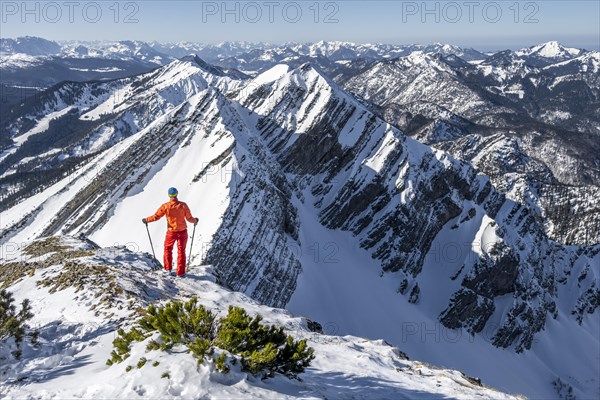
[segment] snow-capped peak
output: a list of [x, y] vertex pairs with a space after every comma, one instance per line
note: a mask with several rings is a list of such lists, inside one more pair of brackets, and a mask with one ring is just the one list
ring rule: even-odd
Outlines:
[[341, 99], [349, 99], [349, 97], [337, 84], [332, 81], [310, 63], [306, 63], [296, 68], [290, 68], [288, 65], [280, 64], [262, 73], [247, 83], [240, 91], [237, 99], [241, 104], [245, 104], [249, 101], [253, 101], [256, 95], [259, 97], [264, 96], [262, 86], [268, 85], [271, 96], [270, 101], [265, 103], [263, 107], [259, 107], [255, 111], [260, 114], [268, 114], [279, 100], [283, 99], [289, 91], [298, 88], [308, 93], [307, 98], [304, 98], [304, 102], [319, 99], [320, 102], [326, 102], [335, 92], [335, 97]]
[[581, 49], [565, 47], [557, 41], [551, 41], [544, 43], [517, 51], [516, 54], [520, 56], [535, 56], [553, 59], [564, 59], [576, 57], [580, 55], [585, 51]]
[[454, 72], [450, 66], [445, 61], [441, 59], [442, 54], [436, 53], [431, 53], [423, 51], [413, 51], [408, 56], [399, 58], [396, 62], [399, 64], [409, 68], [414, 67], [431, 69], [436, 72], [446, 72], [454, 75]]
[[573, 71], [588, 72], [592, 72], [597, 73], [600, 69], [600, 52], [596, 51], [587, 52], [580, 56], [550, 65], [544, 68], [544, 70], [549, 71], [555, 71], [559, 69], [570, 69]]
[[238, 80], [247, 78], [247, 76], [241, 72], [233, 69], [223, 68], [210, 64], [205, 61], [196, 54], [191, 53], [177, 60], [172, 62], [166, 66], [166, 70], [172, 67], [181, 68], [191, 68], [196, 70], [200, 70], [205, 73], [220, 77], [227, 77]]
[[195, 53], [191, 53], [183, 57], [178, 60], [179, 62], [188, 63], [205, 70], [210, 70], [211, 74], [212, 73], [220, 74], [222, 72], [220, 68], [209, 64], [197, 55]]
[[285, 74], [289, 72], [290, 68], [287, 64], [278, 64], [262, 73], [252, 80], [252, 83], [256, 85], [260, 85], [278, 80], [280, 78]]

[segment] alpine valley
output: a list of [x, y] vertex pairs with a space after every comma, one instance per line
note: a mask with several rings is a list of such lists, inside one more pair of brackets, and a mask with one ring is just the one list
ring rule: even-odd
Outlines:
[[[24, 350], [21, 360], [5, 361], [9, 350], [0, 350], [0, 395], [11, 398], [167, 397], [220, 398], [473, 398], [592, 399], [600, 395], [600, 53], [550, 42], [515, 51], [487, 52], [447, 45], [374, 45], [334, 42], [272, 44], [230, 43], [59, 42], [29, 37], [0, 41], [3, 96], [0, 127], [0, 286], [31, 303], [41, 344]], [[138, 309], [158, 300], [188, 299], [195, 294], [203, 305], [223, 310], [232, 304], [260, 314], [314, 346], [316, 358], [297, 381], [280, 376], [264, 381], [235, 368], [225, 376], [209, 365], [197, 367], [189, 354], [171, 353], [159, 359], [178, 380], [160, 379], [161, 368], [144, 367], [125, 373], [125, 365], [105, 366], [117, 328], [134, 322]], [[174, 281], [157, 273], [142, 218], [155, 212], [172, 185], [200, 220], [194, 238], [187, 279]], [[164, 223], [149, 224], [157, 259], [161, 260]], [[132, 354], [143, 356], [143, 348], [133, 347]]]

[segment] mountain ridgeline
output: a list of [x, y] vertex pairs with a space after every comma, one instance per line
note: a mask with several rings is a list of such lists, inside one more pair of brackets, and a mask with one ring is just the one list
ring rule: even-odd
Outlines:
[[[535, 356], [535, 367], [545, 369], [529, 395], [559, 378], [583, 397], [595, 392], [594, 361], [586, 357], [585, 345], [597, 346], [599, 302], [600, 214], [596, 200], [600, 194], [600, 116], [597, 108], [579, 109], [575, 103], [599, 105], [598, 52], [558, 50], [548, 43], [549, 48], [490, 55], [462, 51], [461, 56], [419, 50], [387, 59], [357, 52], [350, 58], [338, 59], [335, 52], [317, 54], [329, 64], [283, 62], [264, 70], [239, 72], [230, 65], [214, 66], [196, 57], [186, 57], [140, 75], [110, 80], [60, 83], [12, 107], [0, 127], [2, 135], [9, 138], [0, 157], [1, 223], [0, 243], [18, 242], [44, 236], [84, 234], [102, 245], [147, 241], [144, 230], [125, 232], [120, 227], [133, 225], [144, 213], [139, 206], [152, 208], [163, 200], [165, 187], [176, 186], [201, 219], [199, 241], [192, 255], [192, 265], [209, 264], [219, 273], [222, 284], [271, 306], [284, 307], [300, 297], [323, 296], [323, 307], [349, 315], [343, 304], [326, 304], [327, 292], [306, 292], [302, 280], [313, 244], [334, 243], [376, 265], [381, 290], [393, 292], [398, 301], [383, 305], [382, 315], [395, 315], [397, 310], [415, 310], [446, 328], [484, 338], [480, 361], [499, 348]], [[560, 338], [565, 330], [584, 343], [572, 356], [579, 359], [587, 380], [571, 377], [568, 364], [555, 363], [536, 342]], [[332, 294], [352, 278], [349, 273], [326, 283]], [[379, 336], [400, 343], [400, 334], [392, 325]], [[495, 382], [517, 391], [508, 378], [497, 377]], [[452, 363], [441, 354], [431, 361]], [[314, 237], [315, 226], [325, 232], [323, 237]], [[341, 327], [345, 333], [361, 334], [350, 327]], [[449, 255], [448, 248], [459, 248], [458, 254]], [[367, 315], [357, 314], [357, 321], [367, 321]], [[299, 309], [309, 316], [315, 309]], [[254, 49], [255, 54], [276, 50]]]

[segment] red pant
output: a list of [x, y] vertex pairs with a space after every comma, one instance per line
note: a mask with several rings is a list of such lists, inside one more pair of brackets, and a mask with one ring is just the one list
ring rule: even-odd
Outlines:
[[164, 266], [166, 270], [172, 270], [172, 263], [173, 259], [172, 252], [175, 243], [177, 240], [177, 249], [178, 253], [177, 262], [177, 275], [180, 276], [185, 274], [186, 257], [185, 252], [188, 236], [187, 230], [176, 232], [169, 231], [167, 232], [164, 244]]

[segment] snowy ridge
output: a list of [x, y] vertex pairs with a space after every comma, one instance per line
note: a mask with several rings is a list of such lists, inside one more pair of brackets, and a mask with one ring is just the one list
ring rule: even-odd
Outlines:
[[337, 41], [322, 41], [304, 44], [298, 43], [274, 44], [239, 42], [226, 42], [215, 45], [189, 42], [167, 43], [132, 41], [68, 41], [54, 42], [39, 38], [28, 37], [13, 39], [1, 39], [0, 48], [4, 54], [12, 54], [19, 53], [33, 55], [60, 55], [74, 57], [93, 57], [123, 59], [130, 59], [135, 57], [158, 64], [163, 64], [191, 53], [213, 60], [221, 60], [232, 57], [238, 57], [257, 49], [279, 53], [290, 51], [303, 55], [312, 57], [323, 56], [334, 60], [360, 58], [367, 57], [380, 59], [405, 55], [412, 51], [423, 51], [432, 53], [455, 54], [467, 60], [478, 59], [483, 59], [485, 55], [473, 49], [464, 49], [453, 45], [437, 43], [430, 45], [396, 45], [377, 43], [365, 44]]
[[[105, 82], [79, 83], [67, 82], [41, 95], [41, 101], [32, 107], [26, 102], [15, 110], [20, 116], [2, 129], [14, 137], [14, 144], [6, 149], [1, 156], [0, 171], [5, 172], [20, 154], [38, 155], [37, 160], [27, 165], [30, 170], [42, 164], [71, 157], [75, 159], [88, 156], [102, 150], [135, 133], [160, 118], [195, 94], [209, 87], [215, 87], [224, 91], [240, 87], [242, 75], [212, 67], [197, 58], [188, 58], [173, 62], [161, 68], [134, 78], [128, 78]], [[49, 157], [40, 157], [39, 149], [32, 150], [27, 146], [33, 144], [22, 140], [35, 134], [42, 140], [58, 136], [63, 124], [70, 124], [75, 134], [70, 138], [56, 138], [61, 150], [58, 154], [54, 153]], [[52, 125], [42, 123], [37, 127], [29, 128], [29, 121], [42, 117], [47, 118], [54, 118]]]
[[19, 54], [32, 56], [51, 55], [60, 52], [61, 47], [58, 43], [37, 37], [26, 36], [14, 39], [6, 38], [2, 38], [0, 41], [0, 53], [4, 56], [10, 54]]
[[[436, 104], [445, 108], [452, 112], [469, 117], [476, 117], [481, 114], [497, 113], [505, 111], [501, 108], [495, 107], [486, 99], [471, 90], [458, 79], [454, 71], [443, 57], [418, 52], [392, 61], [379, 63], [367, 71], [350, 79], [343, 87], [356, 94], [384, 107], [393, 104], [417, 104], [422, 101]], [[388, 82], [382, 86], [381, 81], [384, 76]]]
[[[376, 396], [381, 398], [426, 396], [431, 397], [515, 399], [520, 397], [508, 395], [483, 386], [474, 379], [454, 370], [437, 368], [417, 361], [411, 361], [398, 349], [381, 340], [367, 340], [351, 336], [329, 336], [308, 330], [308, 320], [293, 316], [289, 312], [260, 305], [240, 293], [230, 292], [215, 283], [209, 267], [194, 267], [185, 281], [164, 277], [152, 270], [154, 263], [147, 254], [133, 252], [123, 247], [99, 248], [92, 243], [71, 237], [59, 237], [60, 252], [49, 252], [34, 259], [49, 261], [29, 275], [10, 283], [7, 288], [15, 294], [16, 300], [30, 298], [35, 316], [32, 322], [40, 330], [40, 345], [39, 349], [26, 348], [22, 360], [5, 363], [0, 368], [0, 394], [5, 398], [18, 398], [41, 395], [46, 398], [145, 398], [152, 397], [171, 398], [184, 397], [273, 398], [328, 398], [335, 399], [362, 398]], [[212, 364], [198, 367], [192, 355], [176, 351], [165, 353], [156, 351], [146, 352], [144, 343], [134, 345], [129, 360], [135, 363], [142, 356], [151, 360], [141, 369], [125, 371], [128, 361], [109, 367], [104, 363], [110, 356], [117, 326], [126, 327], [138, 317], [137, 309], [152, 303], [173, 300], [187, 300], [193, 295], [198, 295], [199, 303], [223, 315], [229, 305], [244, 307], [250, 314], [261, 313], [266, 323], [274, 323], [284, 326], [287, 332], [299, 338], [305, 338], [315, 350], [316, 358], [302, 377], [302, 381], [296, 381], [280, 376], [264, 381], [243, 372], [235, 365], [227, 375], [217, 372]], [[68, 285], [55, 287], [48, 283], [48, 278], [64, 276], [75, 272], [60, 265], [60, 260], [50, 261], [52, 257], [65, 256], [76, 250], [79, 254], [68, 257], [86, 271], [87, 276], [78, 287]], [[33, 257], [13, 252], [8, 258], [25, 264], [33, 261]], [[97, 296], [97, 290], [112, 287], [111, 295]], [[166, 371], [171, 378], [161, 377]]]
[[6, 56], [3, 56], [0, 62], [0, 66], [3, 70], [10, 69], [28, 68], [29, 67], [41, 64], [44, 60], [42, 58], [33, 56], [26, 54], [21, 53], [17, 53]]

